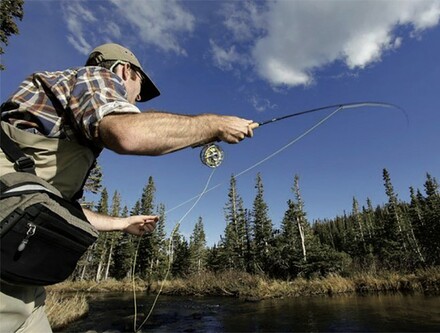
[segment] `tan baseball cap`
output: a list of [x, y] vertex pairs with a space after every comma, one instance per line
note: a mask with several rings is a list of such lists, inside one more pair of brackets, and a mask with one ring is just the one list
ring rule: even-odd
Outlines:
[[[142, 76], [142, 83], [140, 96], [141, 96], [140, 102], [144, 102], [154, 98], [160, 95], [160, 92], [153, 82], [144, 71], [141, 66], [140, 63], [133, 53], [128, 49], [118, 44], [112, 43], [107, 43], [97, 47], [92, 51], [90, 55], [91, 55], [97, 52], [101, 54], [102, 58], [100, 61], [118, 60], [121, 61], [128, 62], [133, 65], [138, 69]], [[88, 59], [87, 63], [90, 61]]]

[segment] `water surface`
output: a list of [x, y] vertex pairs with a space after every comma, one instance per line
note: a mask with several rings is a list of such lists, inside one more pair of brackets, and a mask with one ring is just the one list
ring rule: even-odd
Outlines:
[[[440, 332], [440, 296], [390, 294], [361, 296], [356, 295], [289, 298], [266, 300], [258, 302], [247, 302], [236, 298], [216, 297], [192, 297], [160, 296], [152, 315], [146, 324], [142, 327], [141, 332]], [[133, 332], [134, 303], [132, 293], [118, 294], [95, 294], [90, 300], [90, 315], [66, 328], [61, 332]], [[152, 306], [154, 296], [143, 296], [137, 295], [139, 325]]]

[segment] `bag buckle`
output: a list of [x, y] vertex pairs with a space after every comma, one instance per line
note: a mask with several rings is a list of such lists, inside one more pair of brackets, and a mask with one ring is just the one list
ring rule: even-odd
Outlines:
[[25, 172], [29, 172], [34, 173], [35, 171], [35, 164], [34, 160], [30, 157], [28, 156], [24, 156], [26, 157], [21, 157], [16, 160], [15, 163], [16, 169], [19, 171]]

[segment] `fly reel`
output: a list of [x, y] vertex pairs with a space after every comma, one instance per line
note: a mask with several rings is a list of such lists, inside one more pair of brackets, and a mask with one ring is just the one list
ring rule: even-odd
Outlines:
[[211, 168], [215, 168], [219, 166], [222, 162], [224, 158], [224, 153], [222, 149], [218, 145], [214, 143], [212, 143], [205, 145], [202, 149], [200, 154], [200, 158], [203, 164]]

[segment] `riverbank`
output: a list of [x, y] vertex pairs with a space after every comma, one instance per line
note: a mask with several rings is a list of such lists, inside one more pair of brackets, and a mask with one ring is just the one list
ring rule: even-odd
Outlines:
[[297, 278], [290, 281], [273, 280], [262, 276], [248, 274], [243, 272], [229, 271], [217, 273], [205, 272], [193, 275], [185, 279], [176, 279], [164, 281], [156, 281], [149, 284], [145, 281], [137, 279], [133, 281], [128, 279], [120, 281], [112, 279], [98, 282], [92, 281], [68, 281], [48, 287], [48, 291], [57, 292], [121, 292], [136, 291], [156, 293], [162, 288], [162, 293], [170, 295], [219, 296], [231, 296], [259, 300], [267, 298], [305, 296], [326, 294], [330, 295], [351, 292], [389, 292], [408, 291], [430, 293], [440, 293], [440, 268], [431, 268], [408, 274], [401, 274], [393, 272], [383, 272], [379, 274], [357, 274], [350, 277], [345, 277], [334, 275], [312, 279]]
[[321, 295], [334, 295], [346, 293], [408, 292], [418, 292], [432, 294], [440, 294], [440, 268], [424, 269], [411, 274], [401, 274], [390, 272], [384, 272], [380, 274], [357, 274], [350, 278], [333, 275], [309, 280], [300, 278], [289, 281], [272, 280], [265, 277], [232, 271], [217, 273], [206, 272], [191, 276], [186, 279], [177, 279], [149, 284], [140, 280], [133, 281], [129, 280], [117, 281], [112, 279], [100, 282], [88, 281], [67, 281], [47, 288], [49, 297], [47, 301], [48, 317], [54, 328], [61, 327], [87, 314], [88, 309], [85, 294], [90, 293], [117, 292], [133, 292], [133, 288], [138, 292], [148, 292], [156, 295], [161, 289], [163, 295], [218, 296], [230, 296], [252, 301], [257, 301], [261, 299]]

